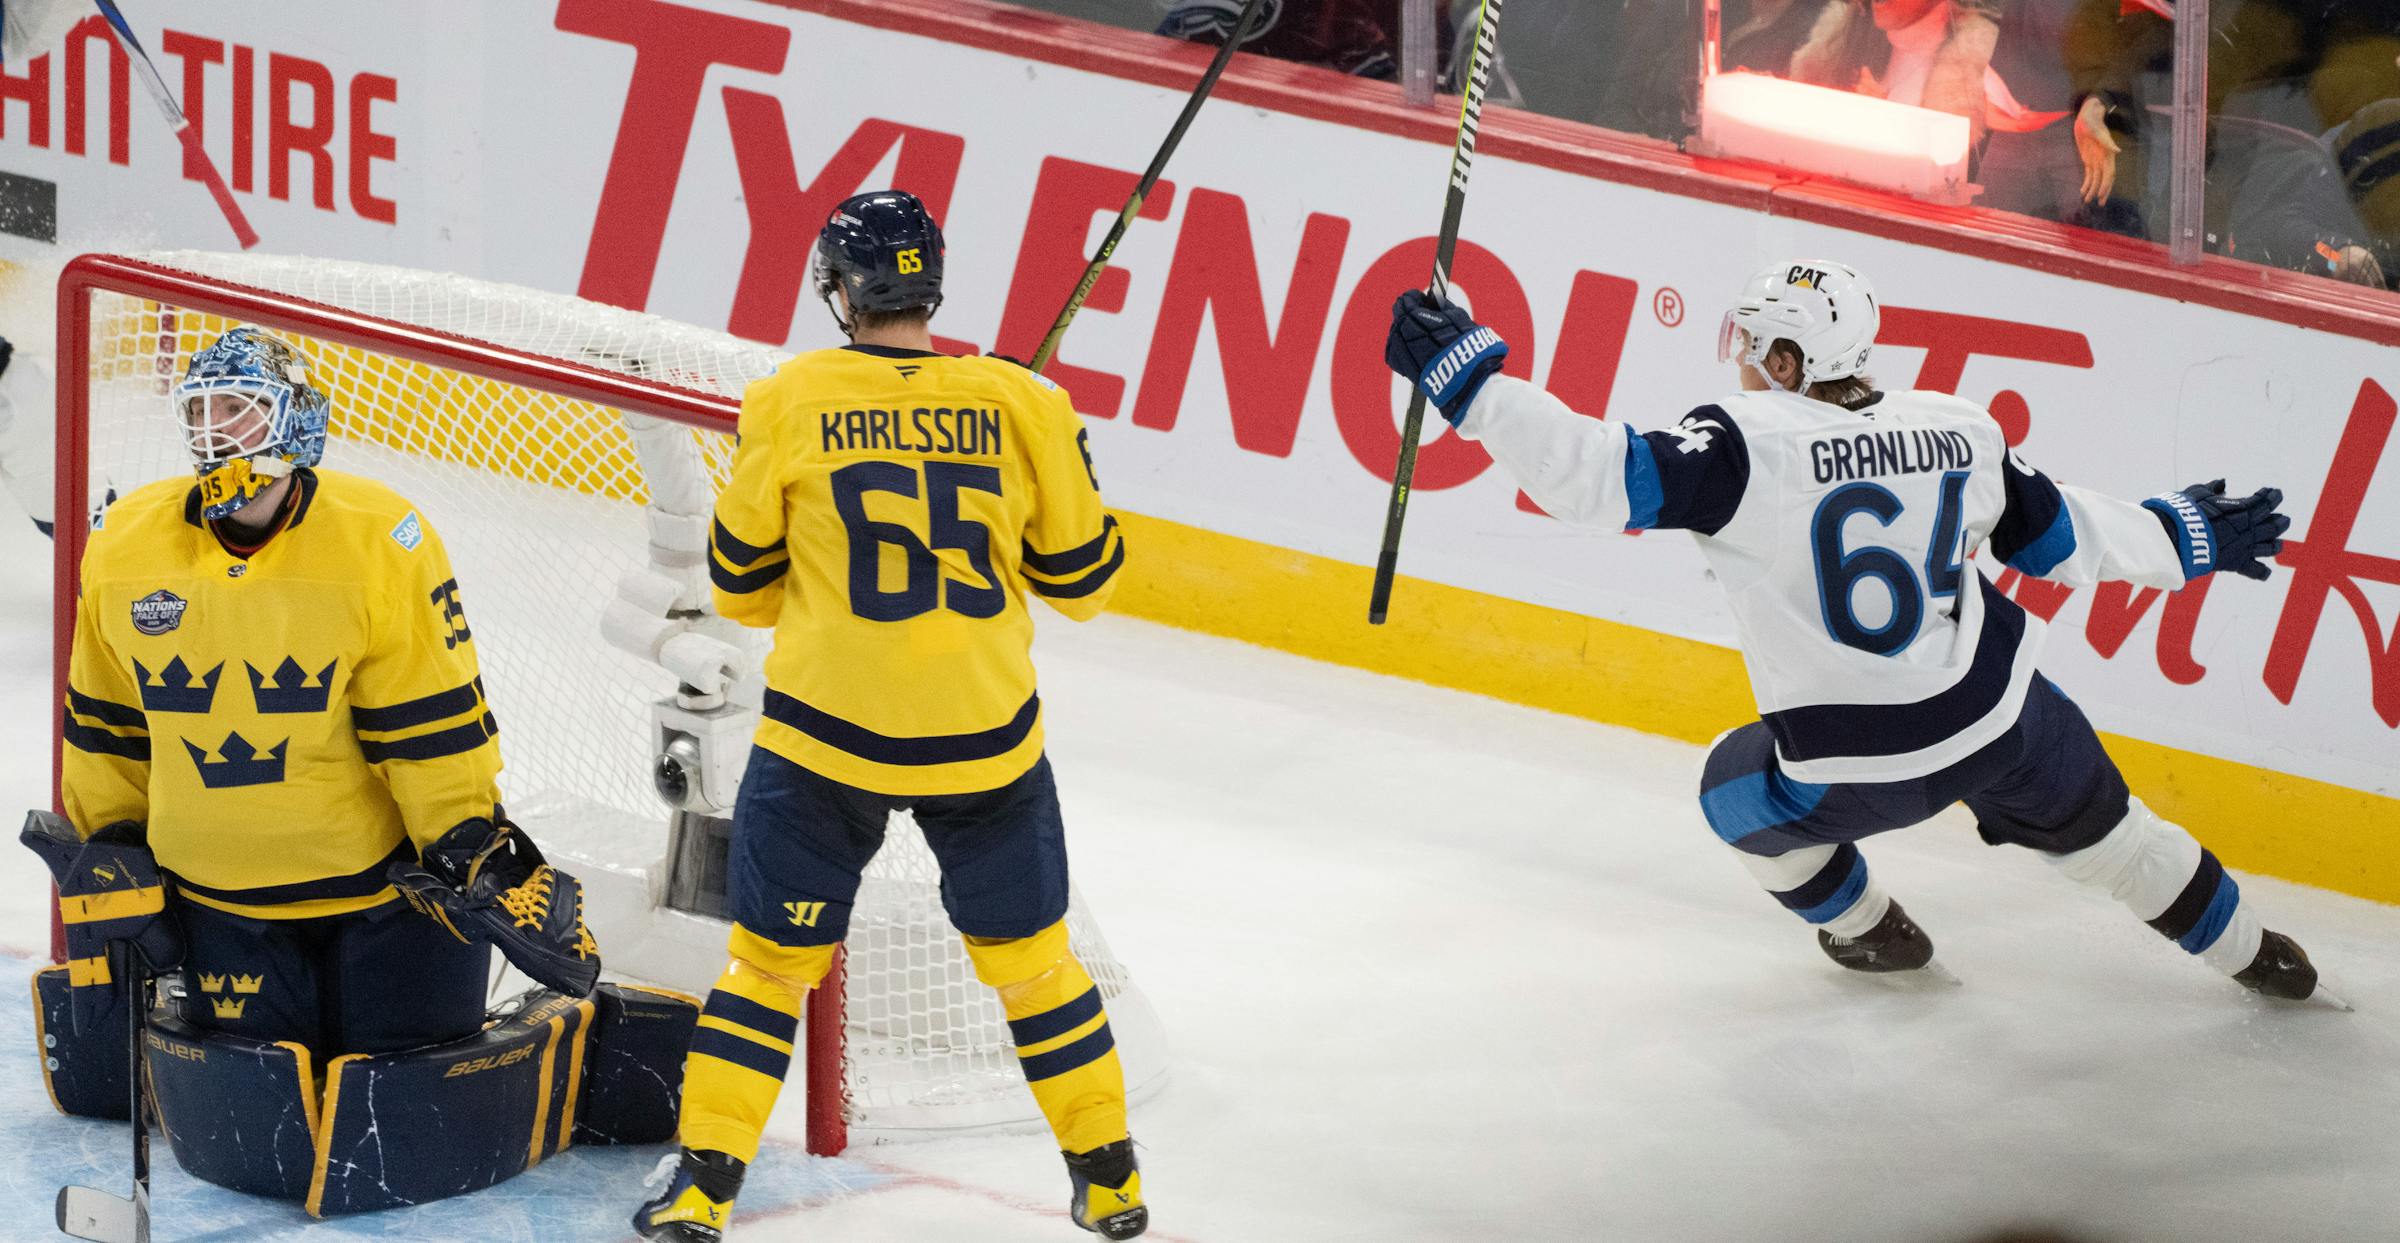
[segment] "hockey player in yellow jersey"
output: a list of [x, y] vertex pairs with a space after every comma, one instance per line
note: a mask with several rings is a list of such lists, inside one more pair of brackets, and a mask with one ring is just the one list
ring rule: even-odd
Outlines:
[[943, 901], [984, 983], [998, 990], [1030, 1088], [1067, 1158], [1075, 1224], [1115, 1240], [1140, 1235], [1148, 1222], [1127, 1125], [1122, 1074], [1098, 990], [1067, 947], [1067, 860], [1030, 657], [1029, 592], [1079, 621], [1101, 610], [1125, 558], [1123, 537], [1103, 507], [1078, 417], [1055, 384], [1007, 360], [934, 354], [927, 322], [941, 300], [942, 235], [913, 195], [884, 191], [844, 201], [821, 232], [815, 261], [818, 287], [852, 344], [800, 355], [746, 391], [732, 476], [718, 502], [711, 553], [716, 605], [725, 616], [775, 631], [761, 726], [737, 800], [729, 864], [730, 962], [708, 999], [686, 1063], [680, 1163], [671, 1186], [634, 1216], [642, 1235], [691, 1243], [718, 1240], [791, 1060], [805, 996], [825, 975], [847, 928], [862, 869], [880, 845], [889, 811], [910, 808], [943, 870]]
[[[63, 725], [62, 804], [73, 832], [146, 847], [166, 881], [185, 940], [186, 1019], [197, 1028], [305, 1046], [319, 1056], [374, 1054], [459, 1039], [485, 1021], [489, 940], [544, 983], [581, 994], [599, 969], [572, 881], [549, 870], [499, 809], [497, 725], [485, 702], [471, 631], [441, 538], [410, 501], [367, 479], [320, 469], [332, 400], [290, 344], [252, 328], [234, 328], [194, 355], [172, 405], [200, 479], [163, 480], [133, 491], [106, 508], [85, 550]], [[493, 917], [502, 893], [552, 907], [539, 929]]]

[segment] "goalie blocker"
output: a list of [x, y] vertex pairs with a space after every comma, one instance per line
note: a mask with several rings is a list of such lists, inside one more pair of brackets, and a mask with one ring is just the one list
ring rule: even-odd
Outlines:
[[[495, 1185], [576, 1143], [656, 1143], [672, 1138], [680, 1106], [682, 1062], [699, 1014], [695, 999], [675, 993], [605, 983], [583, 999], [534, 988], [502, 1008], [482, 1031], [463, 1040], [387, 1055], [336, 1056], [324, 1069], [321, 1101], [311, 1054], [298, 1042], [265, 1042], [199, 1029], [160, 1012], [149, 1017], [144, 1059], [167, 1136], [180, 1166], [197, 1178], [245, 1193], [302, 1201], [319, 1218], [427, 1202]], [[88, 1024], [78, 1036], [70, 1023], [68, 966], [38, 970], [33, 986], [45, 1084], [62, 1113], [121, 1120], [127, 1116], [125, 1025]]]

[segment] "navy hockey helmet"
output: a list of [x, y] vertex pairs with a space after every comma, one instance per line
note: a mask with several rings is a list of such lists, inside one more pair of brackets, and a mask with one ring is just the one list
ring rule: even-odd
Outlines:
[[903, 191], [889, 190], [857, 195], [839, 204], [819, 234], [814, 266], [818, 290], [846, 334], [854, 328], [832, 304], [833, 290], [840, 288], [852, 313], [898, 311], [922, 307], [929, 310], [940, 305], [944, 247], [941, 231], [918, 197]]

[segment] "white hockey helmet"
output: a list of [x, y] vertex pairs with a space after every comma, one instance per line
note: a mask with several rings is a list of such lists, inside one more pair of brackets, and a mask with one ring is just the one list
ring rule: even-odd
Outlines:
[[1775, 264], [1755, 274], [1721, 324], [1719, 362], [1739, 361], [1759, 368], [1775, 340], [1789, 340], [1802, 354], [1801, 386], [1853, 376], [1863, 371], [1879, 327], [1880, 315], [1871, 283], [1855, 269], [1833, 260], [1801, 260]]

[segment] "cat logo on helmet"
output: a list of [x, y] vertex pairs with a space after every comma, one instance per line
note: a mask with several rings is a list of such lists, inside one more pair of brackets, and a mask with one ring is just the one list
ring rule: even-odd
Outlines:
[[1788, 285], [1798, 288], [1814, 290], [1819, 288], [1826, 275], [1822, 270], [1796, 265], [1791, 267], [1786, 279]]

